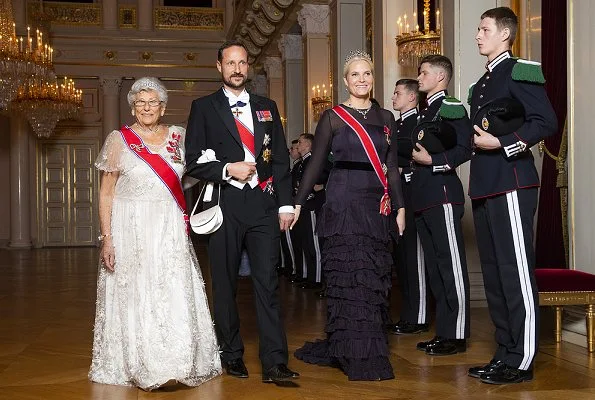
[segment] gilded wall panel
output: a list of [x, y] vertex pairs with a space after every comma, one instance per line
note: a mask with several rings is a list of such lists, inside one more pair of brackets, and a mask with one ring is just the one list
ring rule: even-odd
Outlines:
[[159, 29], [168, 30], [223, 30], [224, 26], [224, 9], [204, 8], [164, 7], [157, 7], [154, 11], [154, 20], [155, 28]]

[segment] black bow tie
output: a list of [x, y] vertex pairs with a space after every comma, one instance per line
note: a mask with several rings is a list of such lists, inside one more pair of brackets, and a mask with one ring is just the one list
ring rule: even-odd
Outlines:
[[247, 105], [248, 104], [241, 101], [238, 101], [234, 104], [229, 106], [232, 108], [235, 107], [243, 107]]

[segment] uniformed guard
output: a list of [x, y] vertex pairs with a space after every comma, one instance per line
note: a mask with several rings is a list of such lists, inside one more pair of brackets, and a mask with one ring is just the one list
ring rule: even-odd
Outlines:
[[[513, 58], [510, 50], [515, 38], [518, 24], [517, 17], [510, 8], [500, 7], [489, 10], [482, 14], [476, 37], [480, 54], [487, 57], [486, 73], [469, 90], [472, 120], [480, 119], [474, 122], [474, 154], [471, 161], [469, 194], [472, 200], [475, 227], [487, 301], [491, 317], [496, 329], [497, 348], [492, 360], [486, 365], [469, 369], [469, 376], [480, 378], [482, 382], [494, 384], [516, 383], [533, 380], [533, 366], [538, 344], [539, 322], [538, 297], [534, 273], [535, 261], [533, 245], [533, 223], [537, 202], [539, 179], [530, 148], [544, 138], [554, 134], [557, 129], [557, 120], [543, 85], [545, 80], [540, 65], [534, 62]], [[483, 110], [493, 105], [494, 99], [513, 99], [523, 104], [524, 114], [520, 126], [508, 125], [508, 129], [495, 129], [497, 124]]]
[[[422, 246], [418, 236], [413, 212], [406, 212], [406, 227], [403, 235], [399, 238], [397, 230], [392, 230], [393, 238], [398, 245], [393, 255], [397, 270], [399, 286], [401, 293], [401, 308], [399, 321], [389, 327], [389, 332], [395, 334], [414, 334], [428, 331], [429, 327], [428, 322], [425, 262]], [[413, 206], [411, 198], [411, 181], [413, 172], [411, 166], [413, 144], [411, 138], [411, 132], [417, 124], [419, 96], [418, 82], [414, 79], [400, 79], [396, 83], [392, 98], [394, 110], [399, 111], [400, 115], [396, 123], [396, 136], [398, 152], [398, 160], [401, 171], [401, 181], [405, 207], [406, 210], [412, 210]]]
[[[418, 79], [420, 91], [427, 93], [427, 107], [421, 111], [418, 127], [413, 132], [414, 149], [412, 153], [414, 171], [412, 178], [412, 196], [417, 230], [423, 247], [430, 285], [436, 301], [436, 336], [431, 340], [418, 343], [417, 348], [431, 355], [449, 355], [466, 351], [466, 340], [469, 336], [469, 284], [461, 221], [464, 210], [464, 192], [455, 168], [470, 159], [472, 132], [466, 110], [461, 102], [455, 98], [447, 96], [446, 88], [452, 75], [452, 63], [446, 56], [433, 55], [422, 58]], [[436, 135], [431, 142], [433, 149], [440, 151], [432, 154], [419, 142], [424, 142], [424, 135]], [[455, 132], [456, 141], [451, 140], [443, 125], [450, 127], [449, 131]], [[430, 122], [432, 127], [423, 129]]]
[[[298, 235], [299, 233], [293, 230], [289, 230], [289, 239], [292, 244], [294, 265], [293, 266], [293, 273], [290, 278], [290, 282], [300, 284], [306, 281], [307, 274], [307, 269], [304, 258], [303, 251]], [[297, 192], [303, 168], [302, 167], [303, 160], [298, 151], [298, 146], [299, 138], [295, 143], [295, 153], [298, 157], [295, 161], [291, 170], [292, 183], [293, 197]], [[292, 143], [292, 149], [293, 147], [293, 141]]]
[[[291, 279], [296, 275], [296, 267], [294, 249], [290, 230], [287, 230], [281, 233], [281, 239], [280, 237], [282, 260], [281, 266], [278, 270], [280, 274], [285, 275]], [[289, 147], [290, 163], [294, 163], [291, 166], [292, 184], [294, 180], [294, 173], [298, 172], [293, 168], [300, 158], [299, 154], [297, 150], [298, 138], [291, 141], [291, 147]], [[292, 196], [295, 194], [292, 190]]]
[[[301, 248], [303, 252], [303, 262], [306, 268], [305, 281], [300, 284], [300, 287], [305, 288], [322, 289], [321, 243], [316, 232], [316, 217], [325, 201], [325, 194], [324, 187], [326, 183], [331, 166], [329, 161], [328, 165], [324, 168], [324, 172], [320, 174], [316, 183], [302, 208], [302, 216], [295, 225], [294, 229], [297, 246]], [[298, 151], [301, 157], [300, 171], [297, 186], [298, 188], [304, 171], [310, 161], [312, 144], [314, 139], [314, 135], [309, 133], [303, 133], [298, 140]]]

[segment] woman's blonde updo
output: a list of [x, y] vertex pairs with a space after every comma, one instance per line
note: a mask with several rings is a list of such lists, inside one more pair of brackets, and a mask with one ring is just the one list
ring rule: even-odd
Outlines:
[[374, 66], [372, 60], [369, 54], [360, 50], [354, 50], [349, 53], [345, 60], [343, 72], [345, 78], [347, 78], [348, 70], [349, 72], [349, 67], [353, 62], [358, 61], [366, 61], [369, 65], [373, 74]]

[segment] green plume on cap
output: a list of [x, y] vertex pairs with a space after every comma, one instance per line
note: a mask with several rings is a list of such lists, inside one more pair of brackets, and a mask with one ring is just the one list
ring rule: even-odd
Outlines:
[[442, 104], [440, 108], [440, 117], [448, 119], [459, 119], [465, 117], [466, 113], [465, 109], [462, 102], [458, 99], [454, 97], [444, 97]]
[[474, 87], [476, 83], [476, 82], [469, 86], [468, 93], [467, 104], [471, 105], [471, 100]]
[[531, 61], [522, 59], [518, 59], [512, 70], [512, 79], [516, 81], [524, 81], [526, 82], [544, 84], [545, 82], [545, 78], [542, 71], [541, 64], [538, 62]]

